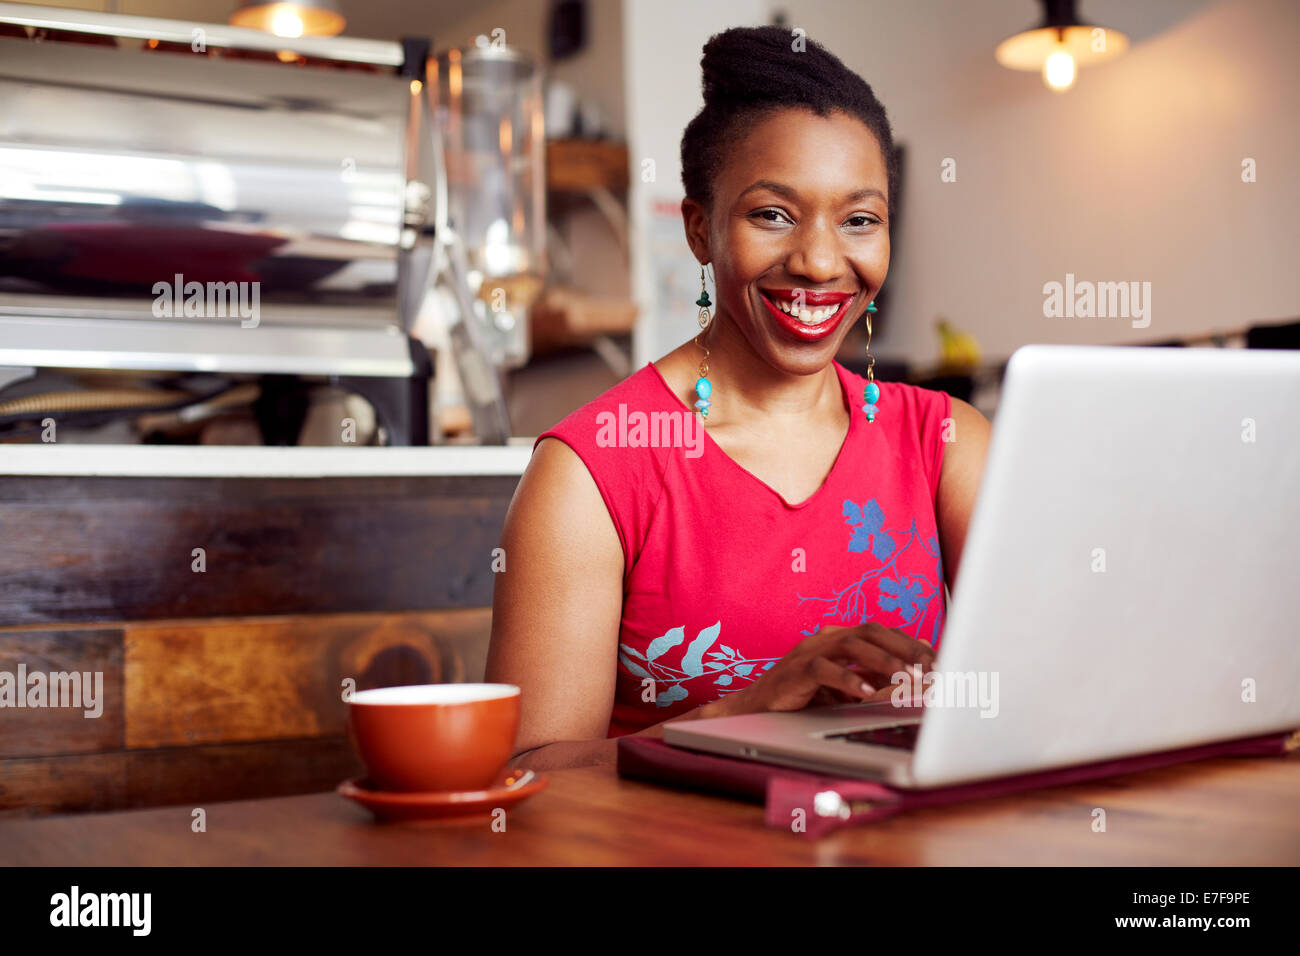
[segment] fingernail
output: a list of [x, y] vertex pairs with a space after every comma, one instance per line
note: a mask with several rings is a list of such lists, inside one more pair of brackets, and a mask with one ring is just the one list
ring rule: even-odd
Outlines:
[[874, 693], [875, 689], [870, 685], [865, 682], [861, 682], [860, 686], [861, 692], [865, 695], [869, 695]]

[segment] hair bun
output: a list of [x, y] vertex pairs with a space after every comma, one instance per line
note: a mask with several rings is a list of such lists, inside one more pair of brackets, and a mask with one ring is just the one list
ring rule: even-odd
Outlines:
[[[790, 81], [799, 74], [798, 65], [790, 60], [803, 54], [792, 50], [792, 33], [783, 27], [762, 27], [734, 28], [712, 36], [705, 44], [701, 61], [703, 98], [705, 103], [757, 101], [769, 99], [783, 86], [788, 88]], [[783, 68], [781, 64], [789, 64], [789, 69]]]

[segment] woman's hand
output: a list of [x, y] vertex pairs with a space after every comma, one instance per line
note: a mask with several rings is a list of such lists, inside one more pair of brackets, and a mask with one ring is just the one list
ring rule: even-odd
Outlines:
[[867, 623], [859, 626], [828, 628], [802, 641], [752, 684], [724, 698], [726, 714], [799, 710], [810, 704], [828, 704], [875, 699], [887, 699], [892, 691], [891, 676], [913, 666], [916, 678], [932, 668], [936, 653], [928, 643], [877, 623]]

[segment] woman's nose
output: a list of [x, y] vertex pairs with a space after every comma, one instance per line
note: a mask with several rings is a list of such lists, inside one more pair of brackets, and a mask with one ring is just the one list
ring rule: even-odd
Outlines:
[[791, 275], [800, 276], [808, 280], [809, 284], [819, 284], [834, 281], [841, 273], [841, 257], [834, 238], [824, 230], [813, 230], [800, 237], [800, 242], [788, 259], [787, 268]]

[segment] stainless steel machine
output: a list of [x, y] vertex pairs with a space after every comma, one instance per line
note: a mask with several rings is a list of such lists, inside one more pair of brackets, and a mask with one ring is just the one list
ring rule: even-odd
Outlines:
[[[502, 443], [510, 432], [501, 393], [501, 365], [518, 358], [519, 346], [494, 335], [480, 251], [457, 239], [446, 170], [464, 165], [440, 148], [443, 128], [430, 108], [429, 41], [380, 42], [345, 38], [289, 40], [240, 28], [0, 3], [0, 390], [43, 369], [159, 370], [257, 375], [272, 383], [320, 375], [371, 400], [392, 444], [428, 443], [430, 353], [408, 333], [433, 284], [442, 286], [450, 344], [479, 441]], [[503, 261], [503, 270], [538, 274], [540, 262]], [[539, 199], [523, 196], [530, 221], [540, 214]]]

